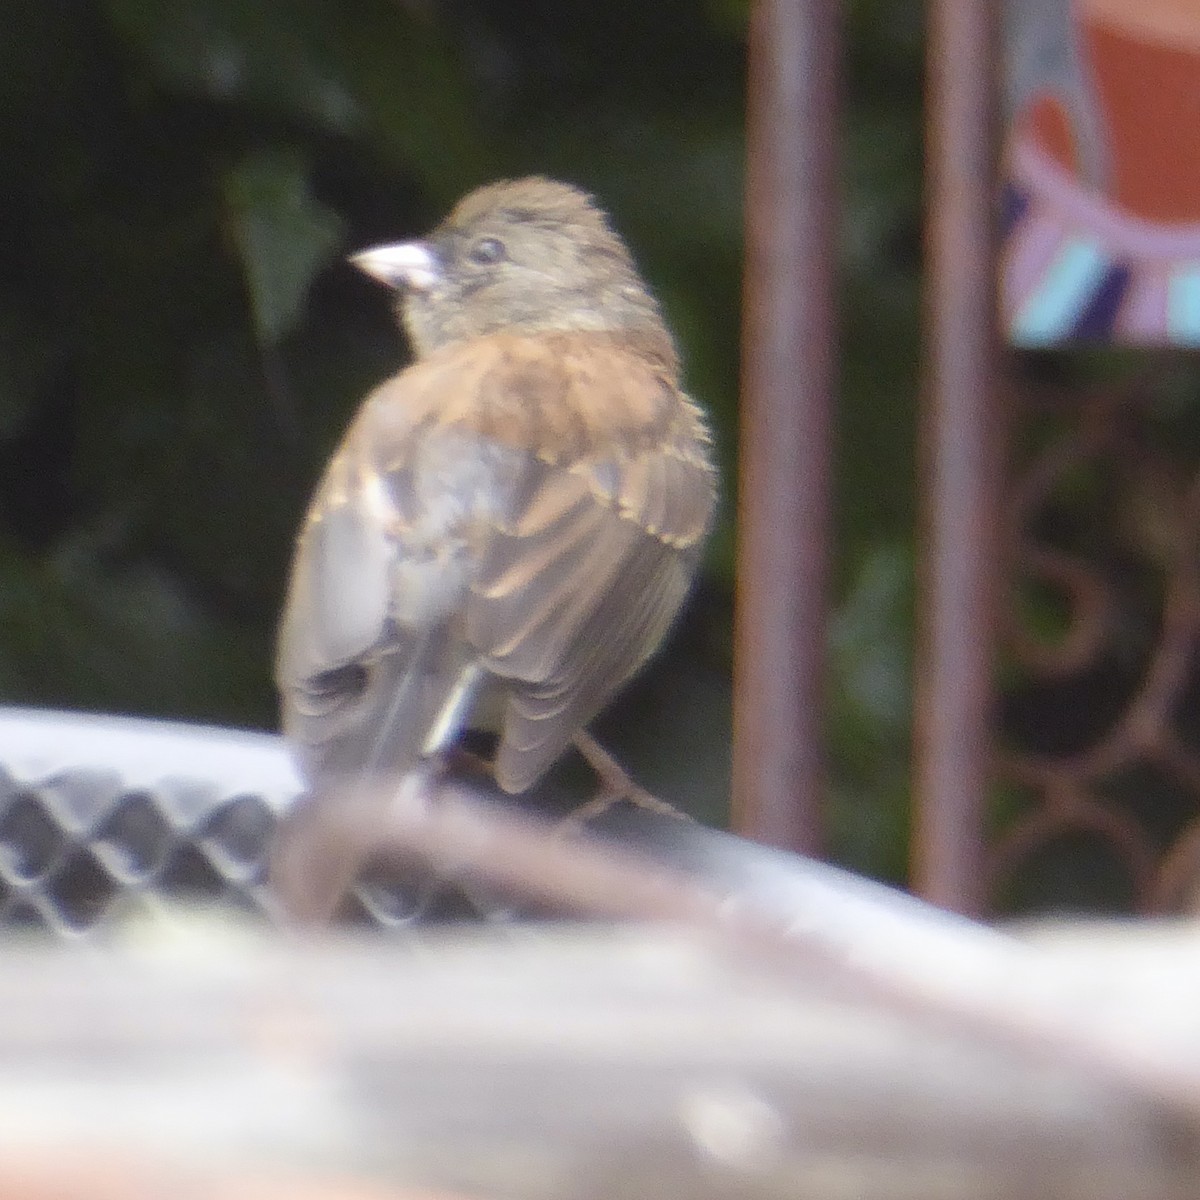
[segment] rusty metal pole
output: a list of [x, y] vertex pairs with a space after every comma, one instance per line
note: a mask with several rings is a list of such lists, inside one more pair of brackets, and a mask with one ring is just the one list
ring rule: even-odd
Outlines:
[[836, 157], [841, 10], [840, 0], [757, 0], [751, 16], [747, 134], [746, 230], [734, 727], [734, 828], [751, 839], [813, 853], [821, 844], [820, 811], [824, 791], [823, 716], [832, 398], [835, 380]]
[[918, 543], [919, 577], [915, 696], [914, 784], [915, 788], [914, 884], [920, 893], [936, 903], [970, 913], [982, 907], [981, 864], [991, 739], [994, 583], [999, 549], [1000, 428], [996, 408], [995, 276], [994, 272], [996, 5], [992, 0], [932, 0], [928, 7], [926, 286], [923, 406], [920, 425], [922, 522]]

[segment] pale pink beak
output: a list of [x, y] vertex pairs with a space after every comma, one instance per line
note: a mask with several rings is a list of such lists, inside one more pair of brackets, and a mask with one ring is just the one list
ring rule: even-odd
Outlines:
[[349, 260], [353, 265], [390, 287], [424, 291], [432, 287], [440, 276], [439, 262], [433, 250], [423, 242], [404, 242], [373, 247], [351, 256]]

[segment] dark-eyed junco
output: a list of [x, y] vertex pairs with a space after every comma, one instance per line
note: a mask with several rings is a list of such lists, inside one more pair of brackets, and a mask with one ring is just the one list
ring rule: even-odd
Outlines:
[[414, 348], [414, 362], [368, 395], [324, 473], [299, 536], [278, 645], [277, 671], [284, 731], [313, 790], [372, 774], [401, 774], [442, 755], [467, 727], [496, 730], [495, 779], [510, 794], [532, 786], [657, 647], [686, 595], [715, 506], [715, 477], [706, 422], [680, 386], [678, 357], [671, 336], [625, 245], [591, 197], [571, 186], [537, 177], [495, 183], [468, 194], [426, 240], [378, 247], [354, 256], [353, 263], [398, 291], [398, 314]]

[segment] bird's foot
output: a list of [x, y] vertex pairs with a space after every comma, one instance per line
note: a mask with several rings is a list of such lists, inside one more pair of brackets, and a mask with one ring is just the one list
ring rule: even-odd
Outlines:
[[594, 798], [571, 811], [562, 823], [564, 827], [573, 828], [582, 826], [592, 819], [603, 814], [620, 802], [624, 801], [650, 812], [683, 820], [691, 819], [685, 813], [655, 796], [635, 781], [620, 763], [589, 734], [581, 730], [572, 739], [576, 748], [597, 776], [601, 788]]

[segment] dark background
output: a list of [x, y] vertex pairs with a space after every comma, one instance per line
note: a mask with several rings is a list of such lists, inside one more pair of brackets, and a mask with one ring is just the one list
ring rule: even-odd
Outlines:
[[[666, 655], [616, 706], [600, 730], [657, 792], [719, 822], [727, 805], [730, 642], [746, 14], [742, 0], [533, 0], [45, 0], [8, 2], [0, 48], [0, 166], [4, 179], [0, 248], [0, 700], [274, 727], [269, 655], [293, 535], [318, 469], [363, 393], [404, 360], [385, 293], [342, 261], [355, 247], [428, 229], [463, 191], [489, 178], [538, 170], [583, 184], [601, 196], [662, 298], [684, 348], [689, 385], [713, 416], [724, 470], [724, 511], [694, 603]], [[839, 856], [882, 875], [901, 873], [907, 780], [913, 418], [918, 318], [921, 6], [913, 0], [862, 0], [848, 5], [836, 608], [832, 624], [833, 841]]]

